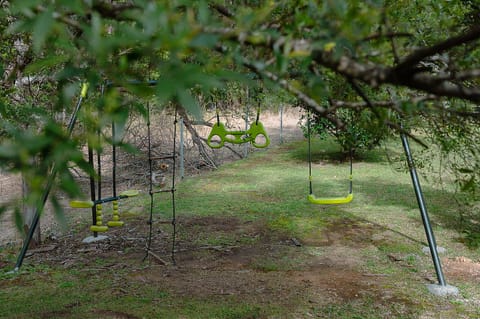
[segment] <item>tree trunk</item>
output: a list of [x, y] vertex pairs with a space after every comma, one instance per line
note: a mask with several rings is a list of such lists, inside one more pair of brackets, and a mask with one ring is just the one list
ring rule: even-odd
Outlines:
[[196, 144], [197, 145], [200, 156], [201, 156], [207, 165], [213, 168], [217, 168], [217, 166], [215, 162], [208, 153], [203, 143], [201, 138], [198, 133], [193, 126], [192, 123], [184, 109], [180, 106], [178, 106], [177, 111], [178, 109], [178, 114], [182, 117], [185, 126], [188, 132], [192, 135], [192, 139], [195, 145]]
[[[24, 201], [22, 214], [23, 216], [23, 222], [24, 234], [28, 234], [31, 225], [35, 215], [35, 207], [28, 204]], [[36, 228], [30, 244], [30, 248], [39, 246], [41, 242], [41, 238], [40, 223], [39, 223]], [[26, 181], [22, 176], [22, 195], [24, 199], [28, 196], [29, 192], [29, 188]]]

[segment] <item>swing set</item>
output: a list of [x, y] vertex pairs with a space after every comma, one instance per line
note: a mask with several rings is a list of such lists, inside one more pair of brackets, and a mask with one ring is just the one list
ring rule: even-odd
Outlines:
[[349, 168], [350, 168], [349, 181], [349, 190], [348, 194], [344, 197], [316, 197], [313, 192], [313, 187], [312, 166], [311, 143], [311, 120], [310, 111], [308, 111], [307, 126], [308, 152], [309, 181], [309, 193], [307, 197], [308, 201], [314, 204], [326, 205], [345, 204], [350, 203], [353, 199], [353, 156], [351, 148], [349, 154], [350, 159], [350, 163]]
[[[437, 246], [429, 218], [420, 184], [406, 134], [401, 126], [400, 136], [405, 153], [422, 219], [439, 285], [430, 285], [429, 290], [438, 294], [439, 288], [447, 293], [458, 292], [457, 288], [446, 284], [437, 250]], [[266, 147], [269, 143], [269, 139], [259, 120], [260, 111], [258, 109], [256, 122], [247, 131], [227, 131], [220, 122], [217, 110], [217, 123], [212, 130], [208, 139], [210, 147], [215, 148], [223, 147], [224, 142], [235, 144], [251, 143], [256, 147]], [[71, 206], [77, 208], [92, 208], [94, 223], [91, 228], [94, 233], [104, 231], [109, 227], [102, 224], [102, 203], [114, 202], [114, 217], [110, 226], [120, 226], [124, 224], [119, 219], [117, 205], [115, 209], [115, 202], [138, 195], [138, 191], [126, 191], [117, 195], [115, 181], [115, 143], [112, 156], [114, 160], [113, 179], [113, 197], [101, 198], [100, 188], [98, 199], [95, 199], [94, 177], [91, 178], [91, 201], [72, 201]], [[36, 207], [34, 217], [29, 228], [28, 233], [18, 257], [13, 272], [17, 272], [23, 263], [27, 250], [39, 221], [41, 213], [44, 207], [54, 183], [58, 170], [57, 166], [53, 164], [48, 175], [44, 191], [39, 203]], [[309, 183], [310, 189], [308, 200], [315, 204], [346, 204], [353, 200], [352, 150], [350, 152], [350, 163], [349, 192], [346, 197], [318, 198], [314, 195], [312, 184], [311, 132], [310, 113], [307, 121], [308, 137]], [[88, 89], [88, 84], [83, 84], [79, 98], [67, 127], [68, 136], [71, 136], [83, 100], [86, 96]], [[174, 167], [172, 187], [168, 192], [172, 193], [173, 211], [172, 224], [174, 228], [173, 234], [172, 259], [174, 263], [175, 241], [175, 169]], [[154, 192], [150, 183], [150, 196], [151, 200], [150, 213], [150, 230], [147, 245], [147, 253], [144, 259], [150, 254], [155, 255], [151, 252], [153, 197]], [[148, 117], [150, 180], [152, 184], [152, 161], [150, 139], [150, 121]], [[210, 143], [213, 136], [217, 136], [221, 139], [220, 146], [212, 147]], [[259, 146], [255, 141], [257, 135], [263, 135], [267, 141]], [[93, 168], [93, 150], [89, 144], [89, 161]], [[369, 107], [373, 108], [369, 100], [364, 95], [360, 94]], [[175, 168], [175, 138], [173, 155]], [[115, 136], [113, 124], [112, 126], [113, 136]], [[175, 112], [175, 125], [177, 121], [176, 118], [177, 112]], [[100, 158], [97, 152], [98, 159], [100, 164]], [[355, 85], [354, 87], [358, 92], [359, 90]], [[393, 102], [398, 103], [393, 97]]]
[[[119, 205], [120, 200], [131, 198], [139, 195], [139, 190], [126, 190], [117, 195], [116, 178], [116, 144], [112, 142], [112, 183], [113, 193], [111, 197], [102, 198], [101, 191], [101, 163], [100, 152], [97, 152], [97, 165], [98, 199], [95, 199], [95, 182], [93, 177], [90, 178], [91, 200], [84, 201], [82, 200], [74, 200], [69, 203], [72, 208], [92, 208], [92, 213], [93, 223], [90, 228], [96, 238], [98, 232], [104, 232], [108, 231], [109, 227], [119, 227], [124, 225], [124, 222], [120, 220]], [[176, 221], [175, 212], [175, 194], [176, 154], [176, 135], [177, 111], [175, 108], [173, 151], [172, 157], [173, 159], [172, 185], [170, 189], [153, 190], [153, 161], [151, 141], [150, 116], [150, 106], [147, 102], [147, 123], [148, 145], [149, 178], [150, 212], [150, 216], [148, 221], [149, 229], [147, 240], [145, 260], [148, 255], [152, 255], [158, 260], [165, 264], [167, 263], [151, 251], [153, 227], [154, 193], [170, 192], [172, 199], [172, 224], [173, 228], [171, 256], [173, 264], [175, 264]], [[112, 202], [112, 220], [108, 221], [105, 226], [103, 222], [103, 209], [102, 204]], [[89, 145], [88, 152], [89, 162], [93, 169], [93, 149]], [[115, 123], [112, 121], [112, 141], [116, 141]], [[157, 81], [148, 81], [147, 83], [131, 82], [135, 84], [155, 85]], [[108, 82], [106, 86], [113, 86], [114, 82]]]

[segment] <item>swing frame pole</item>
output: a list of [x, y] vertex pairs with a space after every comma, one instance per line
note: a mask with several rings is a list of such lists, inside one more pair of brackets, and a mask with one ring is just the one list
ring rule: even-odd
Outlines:
[[420, 183], [416, 170], [409, 144], [408, 139], [405, 133], [401, 132], [400, 135], [405, 154], [407, 158], [407, 162], [409, 169], [418, 204], [422, 219], [425, 232], [429, 246], [430, 251], [434, 265], [439, 285], [443, 287], [447, 286], [444, 276], [440, 260], [438, 254], [436, 241], [427, 210]]
[[[95, 202], [96, 200], [95, 180], [93, 176], [89, 176], [90, 192], [90, 197], [92, 202]], [[91, 166], [93, 172], [94, 168], [94, 157], [92, 145], [88, 144], [88, 161]], [[92, 226], [96, 224], [96, 205], [93, 205], [91, 209], [92, 222]], [[98, 232], [94, 231], [92, 235], [96, 238], [98, 236]]]
[[[249, 119], [249, 104], [250, 102], [249, 89], [247, 85], [246, 92], [246, 99], [247, 101], [246, 106], [245, 119], [244, 117], [245, 123], [245, 133], [248, 129]], [[246, 142], [244, 145], [244, 158], [247, 158], [248, 156], [248, 145]], [[258, 123], [258, 120], [257, 121]]]
[[147, 136], [148, 156], [149, 178], [149, 188], [150, 208], [149, 221], [148, 219], [149, 230], [146, 247], [146, 253], [143, 259], [143, 262], [148, 257], [151, 246], [152, 241], [153, 221], [154, 196], [153, 189], [153, 162], [151, 148], [151, 131], [150, 112], [151, 112], [150, 108], [150, 104], [147, 100]]
[[280, 107], [279, 111], [280, 115], [280, 145], [282, 145], [284, 141], [283, 138], [283, 104], [281, 104]]
[[[39, 222], [41, 213], [42, 213], [55, 180], [58, 170], [57, 166], [53, 163], [48, 176], [47, 182], [41, 200], [37, 205], [35, 209], [35, 214], [30, 226], [29, 230], [18, 257], [13, 272], [18, 272], [23, 263], [25, 256], [29, 246]], [[87, 93], [88, 89], [88, 84], [86, 81], [82, 86], [80, 96], [73, 112], [69, 121], [67, 128], [67, 133], [70, 138], [77, 120], [77, 117], [81, 107], [83, 99], [86, 98]]]

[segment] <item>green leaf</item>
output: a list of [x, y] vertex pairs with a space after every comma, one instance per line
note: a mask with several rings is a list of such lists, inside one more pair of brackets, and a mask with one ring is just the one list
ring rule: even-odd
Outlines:
[[54, 67], [67, 61], [68, 61], [69, 57], [66, 55], [53, 55], [42, 59], [37, 60], [27, 65], [25, 69], [25, 73], [26, 75], [33, 74], [37, 73], [43, 69], [48, 68]]
[[210, 13], [207, 2], [205, 1], [198, 1], [198, 19], [200, 23], [205, 25], [206, 24], [209, 22], [210, 14]]
[[33, 26], [33, 32], [32, 30], [33, 40], [33, 47], [34, 51], [38, 53], [43, 46], [48, 36], [51, 32], [55, 21], [53, 17], [53, 11], [51, 7], [46, 10], [38, 15]]
[[215, 35], [202, 33], [193, 38], [190, 43], [190, 46], [194, 48], [209, 47], [213, 47], [218, 43], [218, 39], [219, 37]]
[[178, 90], [177, 95], [178, 101], [183, 108], [193, 115], [195, 119], [200, 120], [201, 120], [202, 116], [200, 107], [197, 102], [195, 98], [186, 90]]
[[17, 229], [23, 233], [24, 233], [24, 222], [23, 217], [21, 213], [20, 209], [17, 205], [14, 210], [14, 218], [15, 224]]
[[67, 220], [63, 210], [62, 206], [59, 202], [56, 196], [52, 196], [50, 200], [54, 209], [54, 213], [57, 221], [59, 222], [62, 228], [66, 229], [67, 225]]

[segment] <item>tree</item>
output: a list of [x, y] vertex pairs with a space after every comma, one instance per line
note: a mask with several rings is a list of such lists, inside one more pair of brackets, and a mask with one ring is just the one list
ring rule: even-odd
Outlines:
[[[440, 117], [447, 121], [453, 114], [468, 123], [477, 123], [478, 116], [473, 105], [480, 101], [479, 70], [475, 67], [480, 62], [478, 10], [473, 1], [347, 1], [319, 0], [241, 1], [225, 5], [223, 1], [157, 1], [149, 0], [127, 1], [49, 1], [2, 1], [1, 25], [8, 26], [6, 35], [22, 34], [31, 44], [32, 58], [24, 64], [24, 75], [47, 74], [53, 94], [43, 96], [51, 106], [68, 111], [80, 82], [90, 82], [91, 94], [107, 79], [139, 98], [155, 98], [159, 105], [180, 104], [190, 116], [200, 117], [201, 109], [195, 96], [206, 95], [233, 80], [251, 85], [250, 74], [255, 73], [265, 86], [279, 88], [287, 92], [308, 109], [339, 127], [343, 126], [341, 114], [366, 110], [375, 118], [372, 125], [389, 127], [392, 131], [402, 131], [397, 118], [415, 118], [421, 115], [429, 119]], [[4, 140], [0, 154], [4, 169], [30, 172], [31, 180], [40, 180], [39, 187], [31, 192], [34, 199], [45, 184], [44, 174], [55, 164], [62, 176], [60, 186], [72, 193], [76, 192], [67, 169], [70, 161], [83, 164], [76, 149], [81, 142], [69, 138], [62, 123], [47, 115], [38, 134], [30, 136], [15, 123], [10, 138]], [[111, 89], [91, 103], [92, 109], [104, 115], [96, 122], [84, 112], [82, 120], [94, 122], [87, 126], [97, 130], [113, 120], [124, 121], [130, 111], [123, 104], [118, 90]], [[335, 94], [332, 84], [343, 80], [352, 87], [352, 93], [345, 101]], [[5, 118], [6, 107], [18, 103], [7, 96], [3, 103], [1, 124], [3, 128], [12, 127]], [[14, 72], [3, 76], [2, 89], [19, 79]], [[156, 85], [147, 87], [133, 84], [130, 80], [143, 81], [156, 79]], [[41, 158], [39, 166], [30, 167], [31, 158]], [[28, 137], [31, 146], [15, 147]], [[321, 103], [329, 98], [331, 103]]]

